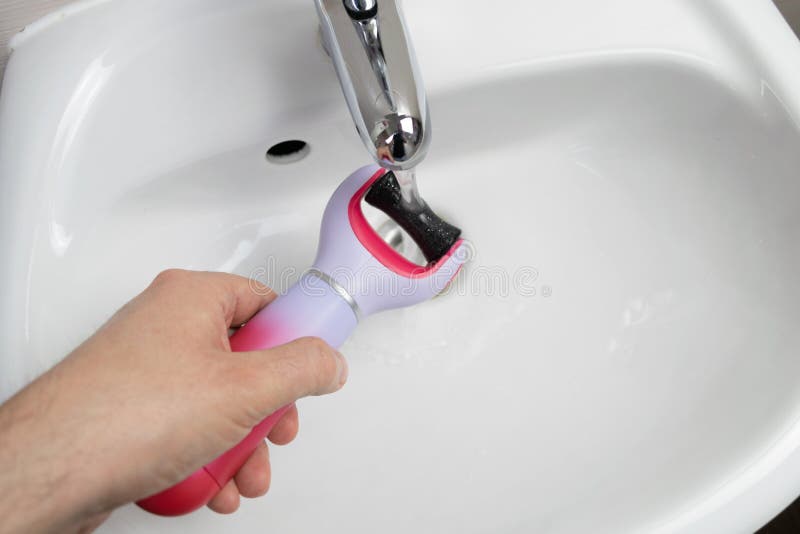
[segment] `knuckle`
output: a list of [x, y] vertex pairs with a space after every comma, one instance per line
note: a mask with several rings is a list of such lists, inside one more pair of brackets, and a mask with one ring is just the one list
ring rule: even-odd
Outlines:
[[337, 359], [333, 350], [326, 342], [318, 338], [306, 338], [302, 340], [304, 347], [304, 354], [309, 361], [317, 386], [327, 385], [336, 375], [338, 371], [338, 366]]
[[303, 343], [307, 353], [313, 355], [317, 357], [324, 357], [330, 350], [326, 342], [319, 338], [315, 337], [302, 338], [301, 342]]
[[168, 269], [161, 272], [157, 275], [153, 281], [153, 285], [169, 285], [186, 279], [189, 275], [188, 271], [172, 268], [174, 269]]
[[251, 291], [256, 295], [263, 297], [273, 295], [274, 293], [273, 289], [257, 280], [248, 277], [247, 282]]

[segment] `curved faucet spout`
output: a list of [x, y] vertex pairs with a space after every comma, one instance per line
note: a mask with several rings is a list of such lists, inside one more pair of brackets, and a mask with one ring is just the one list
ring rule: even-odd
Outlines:
[[346, 100], [359, 134], [367, 149], [379, 165], [392, 170], [411, 170], [424, 158], [430, 142], [430, 122], [426, 97], [412, 45], [397, 0], [315, 0], [320, 21], [324, 43], [332, 58]]

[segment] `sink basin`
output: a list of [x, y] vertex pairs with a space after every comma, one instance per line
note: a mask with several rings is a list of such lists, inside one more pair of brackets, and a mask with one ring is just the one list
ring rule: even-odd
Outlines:
[[[495, 20], [485, 2], [405, 0], [405, 9], [429, 93], [435, 140], [418, 176], [423, 195], [474, 243], [476, 256], [448, 294], [419, 307], [367, 318], [343, 348], [352, 368], [348, 386], [335, 396], [301, 401], [302, 432], [294, 445], [273, 449], [273, 487], [267, 498], [245, 502], [237, 515], [222, 518], [207, 511], [168, 521], [129, 507], [114, 513], [101, 532], [223, 532], [484, 533], [753, 532], [800, 494], [800, 179], [800, 46], [770, 1], [692, 0], [510, 0], [502, 7], [510, 19]], [[312, 1], [112, 0], [79, 2], [41, 20], [16, 37], [0, 100], [0, 396], [6, 398], [70, 351], [165, 267], [232, 271], [285, 289], [313, 259], [322, 209], [339, 181], [368, 161], [342, 98], [334, 70], [320, 45]], [[309, 143], [307, 157], [285, 165], [266, 160], [267, 148], [290, 138]]]

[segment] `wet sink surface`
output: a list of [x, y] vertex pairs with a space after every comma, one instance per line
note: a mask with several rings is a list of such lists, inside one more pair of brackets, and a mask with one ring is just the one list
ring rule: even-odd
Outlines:
[[[535, 532], [730, 531], [729, 524], [756, 528], [796, 496], [797, 417], [800, 413], [798, 246], [800, 240], [798, 103], [783, 91], [798, 80], [770, 76], [780, 52], [800, 54], [783, 41], [777, 11], [754, 2], [716, 18], [717, 3], [655, 2], [649, 14], [634, 2], [612, 1], [611, 10], [633, 9], [638, 27], [586, 35], [582, 53], [574, 36], [512, 37], [530, 49], [484, 50], [469, 63], [440, 49], [417, 1], [406, 6], [429, 87], [435, 140], [418, 177], [423, 194], [474, 243], [475, 258], [448, 294], [422, 306], [366, 319], [343, 349], [351, 364], [350, 384], [336, 396], [301, 402], [302, 430], [296, 444], [272, 451], [274, 476], [269, 498], [246, 503], [237, 516], [221, 518], [207, 512], [167, 522], [130, 507], [115, 514], [105, 528], [109, 532], [319, 531], [382, 532]], [[316, 34], [313, 9], [250, 1], [231, 6], [179, 2], [159, 16], [141, 14], [149, 8], [121, 0], [97, 4], [44, 26], [17, 46], [0, 104], [0, 145], [4, 214], [4, 314], [0, 390], [4, 397], [65, 354], [164, 267], [234, 271], [284, 289], [313, 259], [322, 208], [338, 182], [366, 161]], [[38, 55], [69, 38], [84, 24], [120, 21], [153, 27], [151, 38], [135, 40], [124, 32], [82, 38], [83, 53], [60, 67], [63, 87], [23, 93], [52, 60]], [[269, 145], [293, 137], [309, 142], [309, 157], [289, 165], [274, 165], [263, 157]], [[744, 16], [776, 25], [769, 39], [747, 34], [736, 24]], [[548, 12], [552, 26], [567, 22], [569, 9], [596, 9], [574, 0]], [[478, 24], [480, 9], [468, 2], [458, 16], [467, 28]], [[22, 135], [21, 116], [37, 102], [46, 108]], [[263, 27], [282, 15], [287, 27], [266, 36]], [[37, 131], [50, 132], [23, 151], [18, 146]]]

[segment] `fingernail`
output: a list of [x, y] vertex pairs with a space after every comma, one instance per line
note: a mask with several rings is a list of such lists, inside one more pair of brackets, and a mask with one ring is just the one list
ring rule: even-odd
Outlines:
[[340, 358], [341, 362], [339, 381], [339, 385], [340, 387], [346, 383], [349, 373], [348, 365], [346, 359], [341, 353], [337, 351], [336, 354]]

